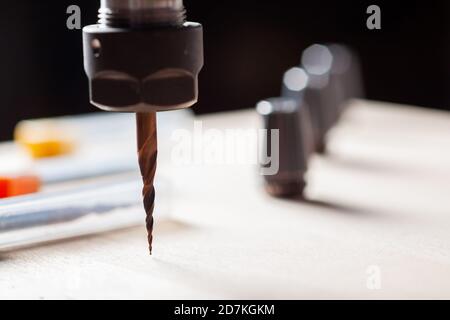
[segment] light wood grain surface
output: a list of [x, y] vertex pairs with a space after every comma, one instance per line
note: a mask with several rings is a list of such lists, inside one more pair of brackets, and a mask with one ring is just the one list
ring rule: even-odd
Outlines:
[[[311, 201], [280, 200], [269, 197], [262, 189], [261, 179], [254, 165], [172, 165], [167, 154], [160, 157], [160, 173], [173, 182], [169, 216], [157, 217], [153, 258], [148, 256], [144, 225], [131, 229], [0, 254], [0, 298], [59, 299], [166, 299], [273, 298], [277, 299], [326, 298], [386, 299], [397, 298], [450, 298], [450, 114], [403, 106], [396, 106], [372, 102], [355, 102], [330, 136], [328, 156], [316, 156], [311, 160], [307, 194]], [[259, 122], [253, 110], [200, 117], [204, 129], [258, 128]], [[370, 285], [374, 270], [380, 271], [380, 287], [376, 290]]]

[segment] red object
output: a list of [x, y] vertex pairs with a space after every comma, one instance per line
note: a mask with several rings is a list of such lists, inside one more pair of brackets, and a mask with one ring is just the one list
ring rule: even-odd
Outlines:
[[35, 176], [30, 176], [8, 177], [0, 177], [0, 198], [6, 198], [28, 194], [35, 193], [39, 191], [41, 184], [39, 178]]

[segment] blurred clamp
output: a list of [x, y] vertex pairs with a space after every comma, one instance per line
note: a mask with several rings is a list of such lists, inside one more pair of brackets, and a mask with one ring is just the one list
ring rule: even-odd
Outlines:
[[[327, 45], [315, 44], [306, 49], [302, 54], [300, 66], [289, 69], [283, 76], [281, 97], [264, 100], [257, 104], [257, 110], [263, 120], [264, 128], [269, 134], [271, 130], [279, 130], [279, 172], [272, 176], [265, 176], [266, 190], [272, 195], [279, 197], [301, 196], [306, 186], [305, 174], [308, 167], [308, 161], [313, 152], [326, 153], [327, 134], [338, 122], [351, 99], [356, 98], [362, 98], [364, 94], [360, 64], [357, 55], [349, 48], [340, 44], [331, 44]], [[262, 143], [263, 147], [262, 152], [269, 154], [275, 150], [272, 139], [268, 138]]]
[[[263, 156], [268, 156], [274, 161], [278, 161], [278, 172], [272, 175], [265, 175], [266, 185], [266, 190], [271, 194], [278, 197], [293, 197], [301, 195], [306, 184], [304, 178], [307, 168], [307, 164], [310, 153], [313, 152], [313, 145], [312, 130], [310, 124], [308, 111], [305, 105], [299, 104], [297, 100], [290, 98], [278, 97], [259, 102], [257, 110], [262, 117], [266, 131], [265, 138], [262, 144], [262, 150]], [[279, 130], [278, 141], [272, 141], [272, 130]], [[274, 155], [278, 150], [278, 156]]]

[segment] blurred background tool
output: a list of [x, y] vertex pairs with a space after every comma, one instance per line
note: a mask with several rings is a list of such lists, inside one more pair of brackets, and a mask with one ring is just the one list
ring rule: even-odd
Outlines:
[[[262, 144], [262, 155], [265, 159], [263, 167], [266, 168], [274, 165], [274, 157], [279, 154], [279, 173], [265, 176], [267, 191], [272, 195], [282, 197], [301, 195], [306, 185], [305, 176], [308, 166], [308, 160], [315, 151], [322, 152], [326, 150], [327, 136], [328, 132], [336, 125], [350, 100], [362, 96], [363, 88], [357, 57], [352, 54], [351, 50], [342, 45], [334, 44], [329, 46], [314, 44], [304, 51], [301, 58], [301, 67], [293, 67], [285, 72], [282, 83], [281, 98], [274, 98], [259, 102], [256, 109], [264, 120], [264, 128], [268, 131]], [[270, 135], [270, 130], [279, 130], [279, 144], [275, 145]]]
[[365, 97], [365, 90], [360, 61], [358, 56], [354, 50], [342, 44], [329, 44], [327, 46], [331, 53], [333, 60], [331, 71], [331, 84], [335, 90], [339, 106], [339, 113], [341, 114], [347, 107], [351, 99], [361, 99]]
[[316, 128], [316, 149], [320, 152], [325, 151], [327, 134], [337, 123], [350, 100], [356, 98], [363, 98], [364, 92], [364, 87], [360, 68], [358, 58], [348, 47], [340, 44], [325, 45], [319, 44], [314, 44], [307, 48], [302, 54], [301, 63], [307, 73], [307, 85], [304, 91], [303, 95], [306, 102], [310, 107], [312, 118]]
[[286, 71], [283, 77], [282, 88], [281, 96], [289, 98], [299, 100], [304, 99], [304, 91], [308, 84], [308, 76], [305, 71], [305, 70], [299, 67], [294, 67]]
[[272, 98], [259, 102], [257, 106], [257, 111], [263, 120], [264, 129], [267, 131], [262, 142], [261, 140], [261, 150], [263, 159], [270, 158], [270, 162], [264, 161], [262, 166], [266, 169], [270, 168], [264, 176], [266, 183], [266, 190], [272, 195], [278, 197], [290, 197], [301, 196], [306, 185], [305, 174], [308, 168], [308, 160], [313, 151], [313, 136], [308, 110], [304, 104], [299, 104], [297, 100], [290, 98], [283, 98]]
[[[84, 184], [61, 191], [53, 192], [48, 192], [5, 200], [0, 200], [0, 250], [9, 250], [51, 241], [59, 240], [135, 226], [141, 224], [142, 218], [139, 191], [138, 177], [133, 174], [119, 178], [107, 179], [102, 182]], [[170, 200], [170, 188], [167, 181], [158, 184], [162, 192], [163, 205], [157, 210], [161, 217], [167, 217]]]
[[[141, 198], [139, 194], [139, 170], [136, 160], [135, 147], [129, 142], [136, 139], [133, 115], [127, 114], [98, 113], [97, 114], [39, 120], [29, 120], [19, 123], [17, 132], [22, 131], [22, 138], [36, 131], [45, 132], [45, 137], [58, 142], [58, 135], [54, 135], [53, 127], [64, 133], [69, 133], [73, 136], [75, 148], [68, 154], [54, 154], [48, 157], [33, 157], [29, 149], [18, 141], [0, 144], [0, 250], [8, 250], [53, 241], [141, 225], [142, 219]], [[190, 124], [192, 116], [190, 110], [181, 110], [176, 112], [162, 113], [157, 116], [162, 122], [160, 129], [163, 134], [163, 146], [168, 145], [170, 134], [174, 128], [183, 128]], [[171, 183], [162, 173], [156, 183], [162, 200], [156, 211], [162, 221], [168, 216], [170, 204]], [[169, 150], [162, 148], [162, 157], [167, 163]]]
[[325, 150], [326, 138], [327, 133], [334, 125], [338, 118], [339, 111], [338, 107], [339, 101], [333, 86], [331, 75], [331, 70], [333, 62], [333, 58], [331, 53], [327, 47], [319, 44], [314, 44], [306, 49], [303, 53], [301, 59], [301, 63], [308, 75], [308, 85], [305, 91], [305, 101], [310, 107], [312, 113], [318, 124], [318, 144], [315, 149], [321, 152]]
[[[34, 157], [33, 162], [34, 171], [42, 180], [45, 185], [63, 183], [91, 178], [137, 171], [136, 158], [133, 153], [134, 149], [129, 143], [130, 139], [135, 139], [132, 115], [118, 114], [103, 114], [98, 114], [64, 117], [40, 120], [29, 120], [19, 123], [16, 129], [16, 144], [22, 146], [33, 156], [33, 151], [27, 141], [37, 141], [32, 134], [36, 131], [43, 132], [40, 141], [32, 146], [42, 150], [39, 157]], [[71, 138], [70, 142], [72, 146], [70, 152], [52, 152], [60, 149], [53, 146], [65, 145], [64, 137], [69, 135]], [[46, 151], [49, 146], [52, 151], [50, 154]], [[56, 132], [53, 128], [58, 128]]]
[[314, 150], [320, 145], [322, 144], [323, 138], [322, 122], [323, 122], [321, 114], [324, 112], [319, 109], [317, 105], [312, 107], [305, 102], [305, 91], [309, 84], [309, 77], [305, 71], [305, 70], [299, 67], [293, 67], [284, 73], [281, 96], [288, 98], [295, 99], [297, 103], [307, 110], [311, 122]]
[[147, 0], [139, 1], [101, 0], [98, 24], [85, 27], [83, 31], [84, 65], [89, 79], [91, 103], [103, 110], [118, 112], [133, 112], [137, 114], [137, 126], [139, 163], [144, 183], [143, 193], [150, 252], [152, 248], [153, 214], [155, 191], [153, 184], [156, 167], [157, 149], [156, 112], [188, 108], [198, 100], [198, 75], [203, 65], [203, 33], [201, 24], [185, 21], [185, 9], [182, 0]]

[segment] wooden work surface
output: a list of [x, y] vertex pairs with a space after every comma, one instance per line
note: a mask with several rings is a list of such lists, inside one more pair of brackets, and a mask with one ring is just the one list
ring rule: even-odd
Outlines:
[[[144, 226], [131, 229], [7, 253], [0, 254], [0, 298], [76, 299], [123, 298], [127, 299], [268, 298], [284, 299], [299, 298], [384, 298], [450, 298], [450, 113], [369, 102], [355, 102], [330, 136], [328, 156], [315, 156], [311, 161], [307, 194], [311, 201], [280, 200], [269, 197], [263, 190], [256, 168], [252, 165], [213, 165], [171, 166], [160, 159], [160, 173], [170, 178], [175, 184], [170, 205], [171, 216], [157, 219], [153, 258], [148, 256]], [[253, 110], [200, 117], [204, 129], [256, 128], [259, 120]], [[372, 276], [379, 271], [380, 287], [370, 285]]]

